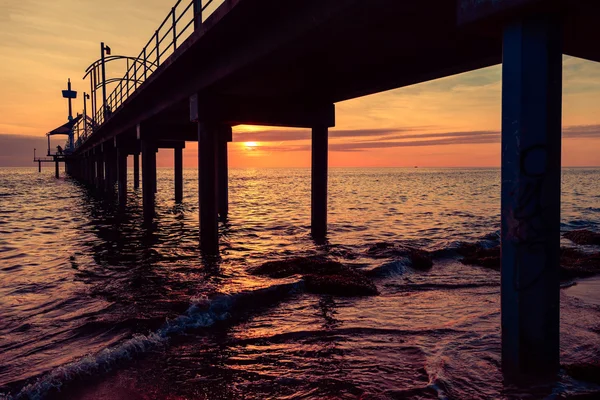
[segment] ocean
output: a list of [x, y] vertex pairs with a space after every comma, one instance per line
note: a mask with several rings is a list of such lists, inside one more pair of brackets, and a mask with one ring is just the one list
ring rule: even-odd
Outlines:
[[[598, 385], [573, 378], [562, 369], [559, 381], [552, 388], [517, 388], [503, 383], [500, 367], [500, 276], [498, 270], [463, 264], [457, 250], [464, 242], [490, 248], [498, 245], [500, 222], [500, 169], [331, 168], [329, 174], [328, 241], [319, 245], [310, 238], [310, 169], [230, 169], [230, 215], [220, 226], [220, 257], [204, 257], [199, 250], [197, 169], [184, 169], [184, 202], [177, 205], [173, 199], [173, 169], [158, 169], [157, 217], [151, 226], [142, 224], [141, 190], [134, 190], [129, 176], [129, 199], [124, 209], [111, 200], [95, 198], [87, 188], [68, 178], [53, 179], [53, 167], [39, 173], [33, 168], [0, 168], [0, 398], [139, 399], [264, 399], [434, 399], [563, 398], [600, 392]], [[264, 262], [318, 255], [372, 274], [379, 296], [343, 297], [308, 293], [300, 276], [276, 279], [249, 273]], [[600, 357], [600, 299], [598, 278], [589, 278], [561, 290], [561, 364], [591, 363]], [[562, 232], [582, 228], [600, 232], [600, 169], [567, 168], [563, 169]], [[414, 268], [409, 258], [393, 254], [374, 254], [372, 248], [403, 246], [429, 251], [434, 263], [430, 270]], [[562, 245], [588, 252], [595, 246], [578, 246], [563, 237]]]

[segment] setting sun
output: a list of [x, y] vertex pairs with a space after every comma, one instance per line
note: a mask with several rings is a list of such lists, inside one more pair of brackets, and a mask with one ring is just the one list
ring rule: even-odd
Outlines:
[[256, 142], [250, 141], [252, 142], [245, 142], [243, 143], [246, 148], [250, 150], [252, 150], [257, 147], [258, 147], [258, 143]]

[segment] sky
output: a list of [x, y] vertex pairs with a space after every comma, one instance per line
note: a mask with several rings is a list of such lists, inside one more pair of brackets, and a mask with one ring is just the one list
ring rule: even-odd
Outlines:
[[[60, 91], [66, 88], [66, 80], [70, 77], [79, 95], [74, 104], [74, 111], [83, 112], [82, 93], [89, 90], [89, 83], [82, 80], [86, 67], [99, 57], [101, 40], [107, 43], [115, 54], [137, 55], [174, 4], [174, 0], [52, 0], [0, 0], [0, 166], [32, 166], [33, 147], [43, 152], [47, 149], [45, 133], [67, 121], [67, 104]], [[336, 127], [330, 130], [329, 166], [340, 166], [407, 167], [500, 166], [501, 66], [487, 68], [343, 102], [336, 104]], [[563, 112], [563, 166], [600, 166], [600, 63], [564, 56]], [[234, 142], [229, 144], [229, 162], [231, 167], [310, 167], [310, 130], [243, 126], [234, 129]], [[188, 142], [184, 154], [184, 166], [197, 167], [196, 144]], [[160, 150], [158, 157], [158, 166], [172, 166], [172, 151]], [[107, 65], [107, 77], [118, 77], [124, 74], [124, 65]]]

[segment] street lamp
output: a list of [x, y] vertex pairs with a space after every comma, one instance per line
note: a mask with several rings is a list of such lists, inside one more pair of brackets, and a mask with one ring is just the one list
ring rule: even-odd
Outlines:
[[101, 42], [101, 61], [102, 71], [101, 69], [102, 77], [102, 84], [103, 106], [103, 112], [104, 120], [106, 120], [107, 108], [106, 101], [107, 103], [106, 90], [106, 85], [105, 62], [105, 55], [111, 55], [111, 48], [103, 43], [105, 42]]
[[84, 92], [83, 96], [84, 102], [83, 110], [84, 120], [84, 135], [87, 135], [87, 99], [90, 99], [90, 95], [88, 93]]

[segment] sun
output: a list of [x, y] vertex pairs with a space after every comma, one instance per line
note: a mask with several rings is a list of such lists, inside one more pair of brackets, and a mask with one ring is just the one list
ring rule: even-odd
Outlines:
[[243, 144], [248, 150], [252, 150], [259, 146], [257, 142], [244, 142]]

